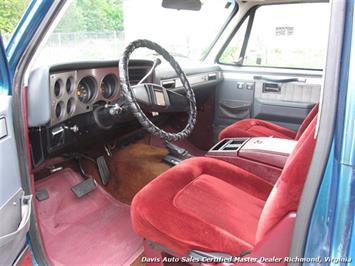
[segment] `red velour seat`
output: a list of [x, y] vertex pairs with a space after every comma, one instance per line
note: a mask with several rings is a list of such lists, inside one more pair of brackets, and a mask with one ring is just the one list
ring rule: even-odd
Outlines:
[[263, 179], [224, 161], [203, 157], [196, 157], [185, 161], [162, 174], [145, 187], [134, 197], [131, 208], [132, 221], [134, 230], [140, 235], [147, 239], [157, 243], [181, 256], [187, 255], [189, 251], [196, 249], [204, 251], [229, 253], [235, 256], [253, 248], [276, 224], [290, 212], [296, 211], [311, 160], [315, 144], [315, 129], [316, 119], [315, 117], [300, 139], [293, 152], [290, 156], [280, 177], [274, 187], [267, 183]]
[[255, 119], [245, 119], [237, 122], [227, 127], [220, 132], [219, 136], [219, 140], [226, 138], [251, 137], [267, 137], [272, 136], [272, 137], [288, 139], [293, 139], [298, 140], [307, 127], [315, 116], [317, 115], [318, 111], [319, 104], [316, 104], [312, 109], [303, 122], [297, 132], [294, 131], [263, 120]]

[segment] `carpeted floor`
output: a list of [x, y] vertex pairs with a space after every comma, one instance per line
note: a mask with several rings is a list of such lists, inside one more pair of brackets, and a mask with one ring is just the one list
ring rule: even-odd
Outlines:
[[167, 155], [167, 150], [142, 143], [138, 143], [136, 144], [132, 144], [116, 152], [113, 156], [109, 163], [111, 172], [117, 177], [110, 180], [111, 184], [109, 189], [110, 193], [116, 195], [119, 200], [126, 203], [130, 203], [136, 193], [152, 180], [162, 173], [170, 168], [167, 164], [161, 161], [163, 157]]
[[[148, 145], [153, 144], [151, 139], [146, 139], [119, 149], [114, 150], [111, 157], [105, 156], [111, 175], [107, 187], [102, 185], [96, 164], [88, 160], [82, 159], [83, 168], [87, 174], [93, 176], [101, 186], [83, 198], [77, 199], [69, 188], [82, 180], [75, 163], [72, 163], [71, 167], [36, 182], [36, 189], [47, 188], [50, 198], [42, 202], [37, 202], [41, 230], [44, 236], [45, 247], [50, 255], [50, 260], [53, 265], [82, 264], [83, 258], [91, 263], [101, 262], [104, 257], [107, 262], [119, 265], [129, 265], [142, 266], [146, 264], [141, 262], [142, 240], [134, 234], [131, 228], [129, 213], [129, 206], [119, 202], [130, 204], [135, 194], [152, 180], [171, 167], [161, 160], [169, 153], [162, 145], [156, 146]], [[90, 155], [94, 158], [104, 153], [94, 149]], [[113, 230], [106, 230], [114, 227], [113, 223], [117, 224], [117, 228]], [[119, 201], [114, 201], [104, 190]], [[196, 154], [200, 151], [191, 149]], [[91, 254], [96, 254], [93, 259]]]
[[42, 233], [46, 251], [51, 265], [131, 265], [143, 251], [143, 239], [133, 232], [130, 219], [130, 207], [115, 200], [99, 186], [93, 191], [81, 198], [76, 198], [70, 188], [83, 180], [79, 174], [68, 168], [36, 182], [36, 190], [47, 189], [49, 198], [42, 201], [36, 201], [36, 207], [39, 218], [39, 225]]
[[[130, 204], [135, 194], [152, 180], [171, 167], [160, 160], [168, 153], [166, 149], [153, 146], [142, 143], [135, 143], [114, 151], [111, 158], [110, 156], [105, 158], [110, 170], [111, 175], [108, 184], [104, 188], [119, 201]], [[96, 166], [91, 161], [83, 160], [82, 165], [86, 172], [94, 177], [101, 184], [100, 178]]]

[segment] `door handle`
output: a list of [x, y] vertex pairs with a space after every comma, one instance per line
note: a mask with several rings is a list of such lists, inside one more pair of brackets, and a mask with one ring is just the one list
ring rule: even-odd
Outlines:
[[254, 80], [260, 80], [272, 82], [279, 83], [283, 83], [296, 82], [300, 82], [305, 83], [306, 81], [306, 79], [294, 78], [277, 79], [272, 78], [263, 76], [254, 76]]
[[281, 91], [281, 86], [277, 83], [266, 83], [268, 82], [264, 83], [263, 84], [262, 92], [265, 93], [280, 93]]

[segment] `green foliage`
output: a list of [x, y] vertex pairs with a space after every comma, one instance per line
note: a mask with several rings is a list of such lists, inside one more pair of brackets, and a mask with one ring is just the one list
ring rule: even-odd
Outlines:
[[21, 17], [23, 13], [29, 2], [29, 0], [0, 0], [0, 32], [10, 33], [13, 32]]
[[[123, 15], [122, 0], [74, 0], [67, 9], [64, 16], [60, 21], [55, 30], [57, 32], [95, 32], [117, 30], [123, 30]], [[10, 33], [14, 30], [30, 0], [0, 0], [0, 32]]]
[[228, 46], [224, 51], [220, 58], [220, 62], [225, 63], [233, 63], [238, 60], [238, 57], [240, 53], [241, 49], [241, 47], [239, 46]]
[[56, 28], [55, 32], [95, 32], [117, 30], [123, 30], [123, 15], [122, 0], [75, 0], [68, 8], [64, 16]]

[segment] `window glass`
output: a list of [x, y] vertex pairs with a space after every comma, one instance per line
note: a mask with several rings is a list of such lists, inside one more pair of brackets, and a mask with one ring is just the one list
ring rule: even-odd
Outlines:
[[241, 62], [240, 54], [242, 47], [249, 19], [249, 15], [244, 21], [236, 33], [231, 42], [223, 52], [220, 58], [220, 62], [225, 63], [234, 63], [236, 64]]
[[[235, 4], [226, 4], [231, 0], [203, 0], [201, 10], [197, 11], [167, 9], [162, 7], [162, 0], [73, 0], [52, 33], [47, 36], [47, 40], [34, 66], [86, 60], [113, 60], [118, 58], [127, 44], [135, 39], [144, 38], [151, 40], [160, 44], [179, 60], [184, 59], [199, 59], [205, 54], [213, 40], [233, 10]], [[133, 55], [141, 58], [154, 57], [151, 50], [139, 49]]]
[[[329, 15], [329, 3], [308, 3], [306, 4], [294, 4], [268, 5], [259, 7], [256, 12], [245, 55], [243, 65], [250, 66], [278, 67], [289, 68], [316, 69], [322, 69], [326, 54], [326, 49], [328, 33]], [[224, 63], [232, 63], [230, 60]], [[233, 45], [232, 41], [229, 46]]]
[[30, 1], [31, 0], [1, 0], [0, 3], [0, 31], [3, 38], [4, 43], [5, 47], [6, 47], [9, 40], [13, 31], [14, 31]]

